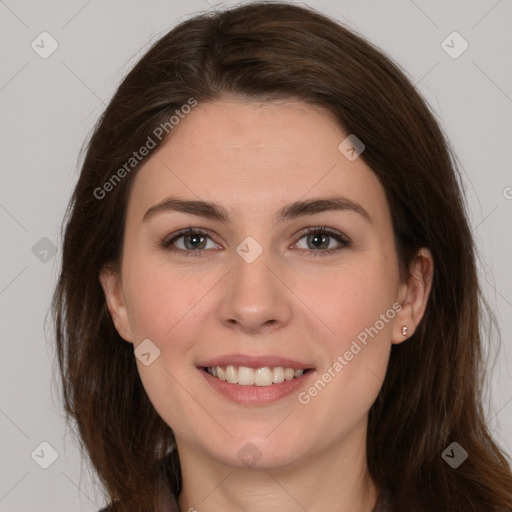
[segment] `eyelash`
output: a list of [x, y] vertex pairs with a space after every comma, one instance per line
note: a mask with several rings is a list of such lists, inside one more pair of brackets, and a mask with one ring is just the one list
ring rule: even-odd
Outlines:
[[[297, 242], [308, 235], [321, 234], [325, 234], [336, 240], [342, 246], [336, 249], [324, 250], [318, 250], [298, 249], [301, 251], [305, 251], [309, 257], [322, 257], [336, 254], [343, 249], [350, 246], [351, 242], [341, 234], [324, 226], [311, 228], [302, 233]], [[161, 242], [161, 247], [165, 249], [185, 256], [202, 257], [207, 249], [192, 250], [170, 249], [170, 246], [179, 239], [187, 235], [197, 234], [206, 235], [211, 239], [208, 233], [192, 227], [189, 227], [164, 238]]]

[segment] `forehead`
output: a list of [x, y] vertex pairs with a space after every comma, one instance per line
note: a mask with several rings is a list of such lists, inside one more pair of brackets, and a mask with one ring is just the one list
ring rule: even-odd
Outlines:
[[338, 147], [349, 135], [339, 125], [331, 114], [325, 110], [299, 101], [245, 102], [237, 100], [224, 100], [199, 104], [174, 127], [168, 140], [143, 164], [136, 177], [129, 204], [129, 217], [141, 218], [148, 208], [171, 195], [189, 199], [209, 201], [221, 204], [238, 219], [260, 217], [264, 214], [271, 216], [285, 204], [312, 196], [340, 194], [365, 205], [372, 217], [382, 218], [387, 216], [387, 204], [382, 186], [376, 176], [360, 157], [351, 162]]

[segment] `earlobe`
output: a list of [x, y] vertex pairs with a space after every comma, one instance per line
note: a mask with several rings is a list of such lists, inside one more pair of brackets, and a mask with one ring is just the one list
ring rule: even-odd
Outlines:
[[120, 275], [118, 271], [107, 265], [101, 269], [99, 276], [99, 280], [104, 292], [108, 309], [116, 329], [121, 337], [128, 342], [133, 343], [133, 339], [130, 326], [128, 314], [121, 281]]
[[410, 338], [415, 331], [425, 312], [429, 297], [432, 284], [434, 267], [433, 258], [430, 251], [426, 248], [421, 248], [418, 252], [414, 260], [410, 270], [411, 276], [407, 283], [402, 283], [400, 287], [399, 297], [399, 301], [402, 307], [396, 316], [395, 322], [393, 327], [392, 340], [392, 344], [398, 344]]

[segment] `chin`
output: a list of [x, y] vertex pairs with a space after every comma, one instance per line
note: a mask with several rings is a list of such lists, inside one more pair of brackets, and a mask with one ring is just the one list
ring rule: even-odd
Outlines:
[[[245, 439], [231, 440], [225, 445], [230, 451], [220, 451], [211, 452], [211, 444], [208, 448], [212, 457], [227, 466], [239, 469], [272, 470], [281, 470], [289, 468], [298, 463], [303, 454], [298, 452], [296, 443], [289, 438], [289, 442], [286, 446], [280, 441], [270, 441], [260, 437], [251, 439], [248, 435], [243, 438]], [[301, 453], [303, 450], [303, 446], [301, 446]]]

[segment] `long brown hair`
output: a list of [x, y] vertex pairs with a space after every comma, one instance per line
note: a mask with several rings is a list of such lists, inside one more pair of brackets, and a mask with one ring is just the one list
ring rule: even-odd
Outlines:
[[[113, 510], [155, 511], [157, 479], [163, 468], [176, 496], [181, 490], [181, 478], [172, 430], [158, 415], [147, 396], [138, 375], [132, 345], [123, 341], [114, 327], [98, 277], [103, 265], [120, 263], [127, 203], [131, 185], [140, 164], [126, 167], [134, 151], [146, 144], [150, 135], [192, 99], [201, 103], [228, 96], [251, 100], [297, 99], [329, 109], [347, 133], [354, 133], [367, 146], [361, 157], [378, 177], [385, 190], [391, 213], [401, 274], [405, 280], [418, 248], [427, 247], [433, 255], [435, 271], [426, 313], [409, 341], [393, 346], [388, 369], [379, 397], [369, 411], [367, 454], [369, 469], [378, 486], [393, 491], [393, 511], [455, 511], [510, 510], [512, 506], [512, 476], [508, 459], [492, 439], [482, 407], [484, 354], [479, 328], [483, 312], [491, 315], [479, 289], [474, 244], [468, 223], [462, 183], [455, 156], [429, 108], [398, 66], [366, 40], [312, 9], [291, 4], [258, 2], [222, 11], [201, 14], [181, 23], [155, 43], [126, 76], [97, 124], [88, 145], [78, 181], [68, 209], [63, 242], [62, 268], [53, 303], [56, 339], [65, 410], [76, 422], [81, 443], [106, 489]], [[468, 458], [455, 470], [442, 458], [442, 452], [455, 441], [468, 453]], [[156, 148], [162, 143], [153, 136]]]

